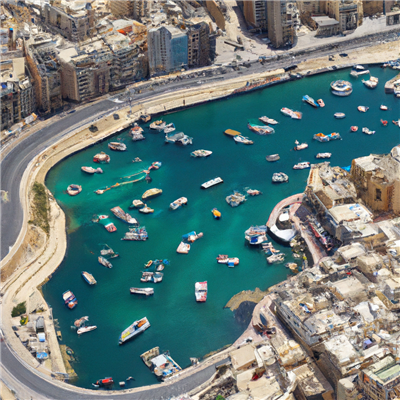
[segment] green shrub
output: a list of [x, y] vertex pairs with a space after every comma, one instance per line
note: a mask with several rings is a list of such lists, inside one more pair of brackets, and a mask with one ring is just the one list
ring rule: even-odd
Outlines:
[[28, 316], [24, 316], [26, 317], [22, 317], [20, 321], [20, 325], [26, 325], [28, 321]]
[[20, 303], [16, 306], [13, 308], [12, 313], [12, 317], [16, 317], [26, 313], [26, 302], [21, 302], [23, 303]]
[[31, 223], [42, 228], [48, 235], [49, 231], [49, 209], [46, 190], [44, 185], [37, 182], [35, 182], [32, 188], [34, 193], [33, 204], [33, 209], [34, 219], [29, 221]]
[[225, 400], [225, 398], [223, 396], [219, 395], [218, 395], [215, 400]]

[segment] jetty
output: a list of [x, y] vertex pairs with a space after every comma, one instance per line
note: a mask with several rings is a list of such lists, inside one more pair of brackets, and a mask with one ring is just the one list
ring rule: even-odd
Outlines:
[[395, 86], [396, 84], [400, 85], [400, 74], [399, 74], [387, 82], [386, 83], [384, 88], [385, 92], [385, 93], [389, 94], [394, 93]]

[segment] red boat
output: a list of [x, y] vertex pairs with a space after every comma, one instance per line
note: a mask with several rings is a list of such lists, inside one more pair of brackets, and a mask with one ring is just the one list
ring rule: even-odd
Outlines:
[[93, 162], [100, 163], [109, 163], [110, 161], [110, 156], [103, 152], [96, 154], [93, 158]]
[[380, 122], [381, 122], [383, 126], [387, 126], [388, 122], [389, 121], [383, 120], [381, 118]]
[[98, 386], [104, 387], [105, 386], [112, 386], [114, 383], [113, 379], [110, 377], [109, 377], [97, 381], [96, 384]]
[[353, 132], [354, 132], [358, 131], [358, 127], [356, 126], [351, 126], [350, 130]]

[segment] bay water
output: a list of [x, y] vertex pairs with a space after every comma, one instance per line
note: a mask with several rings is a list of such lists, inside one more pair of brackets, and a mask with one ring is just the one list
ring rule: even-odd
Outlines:
[[[311, 77], [169, 114], [162, 118], [168, 123], [173, 121], [178, 129], [193, 138], [193, 145], [183, 147], [165, 143], [163, 134], [151, 131], [144, 125], [146, 140], [132, 143], [127, 130], [67, 158], [54, 167], [47, 176], [46, 183], [67, 216], [68, 246], [64, 261], [43, 289], [45, 299], [53, 309], [54, 318], [58, 319], [65, 344], [74, 350], [77, 361], [72, 364], [78, 375], [77, 386], [88, 387], [98, 379], [111, 375], [117, 383], [131, 376], [136, 380], [127, 382], [127, 387], [156, 384], [157, 380], [140, 359], [139, 355], [157, 345], [161, 351], [169, 350], [172, 357], [183, 367], [188, 367], [190, 357], [201, 357], [235, 341], [247, 326], [237, 322], [232, 311], [223, 308], [232, 296], [243, 290], [265, 289], [285, 279], [288, 271], [283, 264], [268, 265], [261, 249], [249, 247], [244, 239], [244, 231], [252, 225], [265, 224], [273, 207], [285, 197], [304, 191], [309, 170], [292, 170], [293, 165], [301, 161], [317, 162], [315, 155], [320, 152], [332, 152], [331, 165], [350, 166], [353, 158], [376, 153], [387, 153], [400, 142], [400, 129], [390, 121], [400, 118], [399, 98], [384, 93], [384, 83], [395, 75], [396, 71], [372, 67], [371, 74], [379, 79], [378, 89], [370, 90], [361, 83], [362, 77], [355, 79], [349, 76], [349, 69]], [[133, 199], [140, 199], [143, 193], [150, 188], [162, 188], [162, 195], [147, 201], [155, 214], [144, 215], [133, 209], [128, 212], [147, 228], [149, 239], [144, 242], [120, 241], [128, 229], [128, 225], [114, 217], [109, 208], [120, 206], [127, 211]], [[164, 271], [164, 280], [157, 284], [140, 283], [141, 272], [149, 259], [166, 259], [171, 261]], [[275, 134], [260, 137], [247, 129], [247, 122], [264, 115], [279, 120]], [[150, 320], [151, 328], [120, 347], [118, 343], [119, 334], [134, 321], [145, 316]], [[97, 196], [94, 190], [135, 179], [133, 175], [149, 167], [153, 161], [162, 161], [162, 167], [149, 173], [153, 182], [142, 181], [121, 186]], [[259, 189], [263, 195], [248, 198], [240, 207], [231, 208], [224, 199], [236, 189], [243, 192], [244, 188]], [[104, 174], [88, 175], [81, 171], [81, 166], [99, 166], [92, 162], [93, 156], [103, 150], [111, 156], [111, 163], [101, 165]], [[176, 249], [183, 235], [193, 230], [205, 235], [193, 244], [189, 254], [177, 254]], [[353, 83], [353, 93], [348, 97], [340, 98], [331, 94], [330, 81], [346, 79]], [[108, 245], [121, 255], [112, 261], [113, 269], [107, 269], [98, 263], [97, 258], [104, 243]], [[78, 336], [72, 327], [74, 320], [87, 315], [97, 330]], [[208, 280], [208, 298], [205, 304], [195, 303], [194, 282]], [[222, 133], [229, 128], [237, 130], [255, 142], [252, 146], [238, 144]], [[118, 228], [116, 233], [108, 233], [102, 225], [92, 222], [93, 216], [106, 213]], [[219, 253], [240, 258], [240, 264], [233, 269], [216, 263]], [[325, 143], [316, 142], [312, 138], [318, 131], [325, 134], [340, 132], [342, 140]], [[62, 293], [71, 289], [80, 303], [74, 310], [64, 307]], [[129, 294], [129, 287], [154, 287], [155, 295], [146, 298]], [[306, 94], [325, 101], [325, 108], [315, 109], [300, 100]], [[279, 113], [282, 106], [303, 112], [303, 120], [293, 120]], [[270, 180], [275, 171], [289, 174], [289, 183], [274, 185]], [[175, 211], [169, 210], [169, 203], [182, 196], [188, 197], [188, 205]], [[113, 152], [106, 146], [111, 140], [124, 142], [127, 146], [127, 152]], [[199, 189], [201, 184], [218, 176], [222, 177], [224, 183], [206, 190]], [[83, 189], [79, 196], [69, 197], [65, 190], [71, 183], [82, 185]], [[190, 152], [197, 149], [211, 150], [213, 154], [207, 158], [191, 158]], [[93, 274], [98, 283], [90, 287], [81, 277], [82, 270]], [[290, 249], [274, 242], [274, 246], [286, 254], [285, 262], [293, 261]], [[309, 143], [308, 149], [297, 152], [293, 150], [295, 140]], [[266, 155], [280, 153], [280, 161], [273, 163], [266, 162]], [[221, 220], [215, 220], [210, 212], [215, 206], [222, 214]], [[376, 131], [375, 135], [367, 136], [360, 131], [363, 126]], [[333, 117], [335, 112], [345, 112], [346, 118], [339, 121]], [[358, 105], [371, 107], [365, 114], [356, 110]], [[360, 128], [355, 134], [350, 132], [351, 124]], [[389, 121], [387, 128], [380, 125], [381, 118]], [[380, 111], [380, 104], [388, 105], [389, 111]], [[143, 159], [139, 164], [131, 161], [136, 157]]]

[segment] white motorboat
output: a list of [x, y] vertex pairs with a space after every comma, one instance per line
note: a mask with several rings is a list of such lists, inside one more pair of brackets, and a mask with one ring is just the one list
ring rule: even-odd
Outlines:
[[337, 119], [341, 119], [345, 118], [346, 115], [344, 114], [346, 113], [338, 112], [334, 114], [334, 117]]
[[212, 151], [205, 150], [203, 149], [199, 149], [201, 150], [196, 150], [190, 153], [191, 156], [194, 157], [207, 157], [211, 155], [212, 153]]
[[246, 144], [248, 145], [253, 144], [253, 141], [251, 140], [247, 137], [240, 135], [236, 136], [234, 136], [233, 139], [235, 142], [240, 143]]
[[222, 178], [218, 177], [217, 178], [210, 180], [206, 182], [201, 185], [201, 188], [206, 189], [221, 183], [223, 183], [223, 182]]
[[275, 120], [267, 117], [265, 116], [263, 116], [259, 118], [260, 121], [266, 123], [266, 124], [270, 124], [273, 125], [278, 124], [278, 121]]
[[357, 108], [359, 112], [363, 112], [364, 113], [368, 111], [369, 109], [369, 107], [363, 106], [358, 106]]
[[293, 168], [294, 169], [309, 169], [310, 167], [310, 162], [301, 162], [299, 163], [294, 165]]
[[376, 134], [374, 133], [377, 131], [372, 131], [368, 128], [367, 127], [363, 127], [362, 130], [362, 132], [368, 135]]
[[169, 123], [171, 124], [166, 125], [164, 129], [164, 132], [165, 134], [173, 132], [176, 129], [174, 124], [173, 123]]
[[277, 173], [274, 173], [272, 177], [272, 182], [277, 183], [281, 183], [288, 182], [289, 178], [285, 173], [281, 172]]
[[315, 157], [318, 159], [326, 159], [331, 158], [332, 154], [330, 153], [318, 153]]
[[182, 197], [178, 199], [171, 203], [170, 204], [170, 208], [173, 210], [175, 210], [179, 208], [184, 205], [186, 205], [188, 201], [186, 197]]
[[371, 89], [375, 89], [379, 82], [379, 79], [375, 77], [370, 76], [369, 80], [362, 80], [362, 83], [367, 87]]
[[77, 334], [80, 335], [84, 333], [89, 332], [93, 330], [97, 329], [97, 326], [84, 326], [86, 327], [82, 327], [77, 330]]

